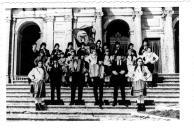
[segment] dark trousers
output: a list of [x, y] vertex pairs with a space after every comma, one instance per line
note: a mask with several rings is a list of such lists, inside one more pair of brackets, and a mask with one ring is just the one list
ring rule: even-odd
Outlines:
[[121, 91], [121, 96], [123, 101], [125, 101], [125, 76], [119, 75], [117, 76], [113, 76], [112, 80], [113, 78], [113, 84], [112, 82], [114, 89], [114, 95], [113, 93], [114, 97], [114, 103], [117, 103], [118, 93], [119, 88]]
[[55, 98], [55, 89], [57, 93], [57, 100], [60, 100], [61, 96], [61, 83], [59, 82], [51, 82], [51, 100], [54, 100]]
[[[103, 79], [101, 79], [98, 77], [93, 77], [92, 80], [93, 78], [92, 86], [93, 84], [93, 89], [95, 100], [95, 102], [99, 102], [102, 103], [103, 93]], [[99, 96], [98, 94], [99, 92]]]
[[153, 73], [154, 69], [154, 64], [148, 63], [144, 65], [147, 66], [149, 71], [152, 73]]
[[75, 100], [75, 95], [77, 87], [78, 89], [78, 101], [81, 101], [82, 99], [83, 90], [83, 86], [84, 82], [83, 84], [84, 77], [82, 75], [78, 73], [74, 73], [72, 76], [71, 92], [71, 102], [74, 102]]
[[[149, 71], [153, 74], [154, 68], [154, 64], [148, 63], [144, 66], [147, 66]], [[154, 86], [155, 84], [154, 80], [148, 82], [148, 86]]]
[[71, 89], [71, 102], [74, 102], [75, 100], [76, 87], [77, 89], [78, 87], [78, 101], [81, 101], [82, 100], [83, 86], [81, 84], [75, 83], [73, 84], [72, 82]]

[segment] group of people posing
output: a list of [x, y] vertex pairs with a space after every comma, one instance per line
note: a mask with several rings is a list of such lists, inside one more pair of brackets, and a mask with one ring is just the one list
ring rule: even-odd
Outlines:
[[[117, 105], [118, 89], [121, 89], [121, 94], [123, 105], [125, 105], [125, 87], [128, 83], [132, 88], [131, 95], [136, 96], [137, 98], [137, 104], [138, 108], [144, 106], [144, 97], [146, 88], [145, 83], [151, 83], [152, 79], [152, 75], [154, 68], [154, 63], [158, 60], [158, 56], [153, 52], [146, 41], [143, 42], [138, 54], [133, 48], [133, 44], [131, 42], [128, 47], [127, 53], [125, 54], [122, 49], [119, 42], [116, 42], [114, 50], [110, 51], [109, 47], [106, 44], [102, 46], [102, 42], [99, 40], [94, 44], [96, 45], [86, 46], [83, 42], [78, 50], [73, 50], [73, 43], [68, 43], [67, 50], [66, 48], [65, 53], [60, 50], [60, 44], [55, 44], [54, 48], [51, 54], [49, 52], [46, 48], [46, 43], [41, 43], [40, 50], [36, 50], [36, 44], [33, 44], [32, 49], [32, 62], [34, 66], [28, 75], [31, 86], [31, 91], [35, 100], [36, 110], [41, 110], [45, 109], [42, 98], [46, 97], [45, 96], [45, 82], [49, 82], [51, 89], [51, 103], [55, 98], [55, 89], [57, 93], [57, 100], [61, 100], [61, 86], [64, 85], [70, 84], [71, 92], [71, 98], [70, 105], [80, 104], [84, 101], [82, 100], [83, 88], [86, 84], [88, 84], [93, 87], [94, 96], [95, 100], [95, 105], [99, 105], [101, 109], [103, 105], [103, 88], [106, 82], [109, 82], [114, 89], [113, 100], [112, 106]], [[76, 89], [78, 89], [78, 100], [75, 100]]]

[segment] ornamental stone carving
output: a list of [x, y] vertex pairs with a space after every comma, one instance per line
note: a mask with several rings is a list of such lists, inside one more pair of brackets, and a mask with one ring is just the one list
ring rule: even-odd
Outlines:
[[162, 18], [164, 19], [168, 16], [172, 16], [174, 14], [174, 10], [173, 12], [172, 8], [165, 8], [163, 9]]
[[53, 17], [55, 16], [46, 16], [45, 18], [44, 16], [44, 21], [47, 22], [53, 22], [55, 18]]
[[64, 21], [69, 22], [71, 22], [73, 18], [72, 15], [65, 15], [64, 17]]
[[141, 11], [141, 8], [134, 8], [134, 11], [132, 13], [132, 18], [133, 20], [138, 16], [139, 18], [142, 14], [143, 16], [143, 11]]

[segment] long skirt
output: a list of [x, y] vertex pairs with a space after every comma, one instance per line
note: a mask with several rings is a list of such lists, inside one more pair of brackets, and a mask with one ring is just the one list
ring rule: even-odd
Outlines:
[[146, 93], [146, 85], [145, 87], [146, 83], [146, 82], [142, 80], [137, 80], [139, 81], [133, 81], [132, 86], [132, 90], [131, 94], [134, 96], [143, 96], [144, 95], [145, 97]]
[[41, 80], [37, 82], [34, 82], [32, 85], [33, 89], [31, 90], [34, 90], [30, 92], [32, 93], [34, 98], [41, 98], [46, 96], [45, 87], [45, 83]]

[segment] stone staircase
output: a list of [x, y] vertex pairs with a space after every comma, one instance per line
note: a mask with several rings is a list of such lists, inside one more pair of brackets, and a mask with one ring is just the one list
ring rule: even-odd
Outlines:
[[[48, 105], [47, 111], [35, 111], [34, 101], [29, 92], [30, 88], [26, 81], [22, 80], [23, 81], [15, 81], [14, 83], [10, 83], [6, 85], [6, 90], [7, 120], [54, 120], [52, 121], [69, 120], [89, 121], [96, 120], [109, 120], [126, 119], [131, 117], [129, 111], [136, 111], [136, 104], [135, 102], [136, 98], [130, 95], [131, 88], [126, 86], [126, 100], [130, 100], [132, 104], [127, 107], [123, 105], [112, 106], [113, 96], [113, 87], [104, 87], [104, 95], [103, 99], [109, 101], [111, 105], [103, 105], [103, 109], [101, 109], [97, 106], [94, 105], [94, 98], [93, 91], [92, 87], [84, 87], [83, 94], [83, 100], [85, 100], [85, 105], [69, 105], [70, 99], [70, 87], [62, 87], [61, 92], [61, 98], [65, 105]], [[144, 100], [154, 100], [155, 105], [148, 105], [146, 107], [147, 110], [154, 110], [156, 105], [163, 104], [179, 104], [179, 74], [158, 74], [158, 81], [156, 87], [149, 87], [147, 90], [147, 95]], [[50, 86], [48, 83], [46, 86], [47, 98], [46, 96], [45, 100], [50, 100]], [[119, 90], [119, 98], [117, 99], [121, 99], [120, 92]]]

